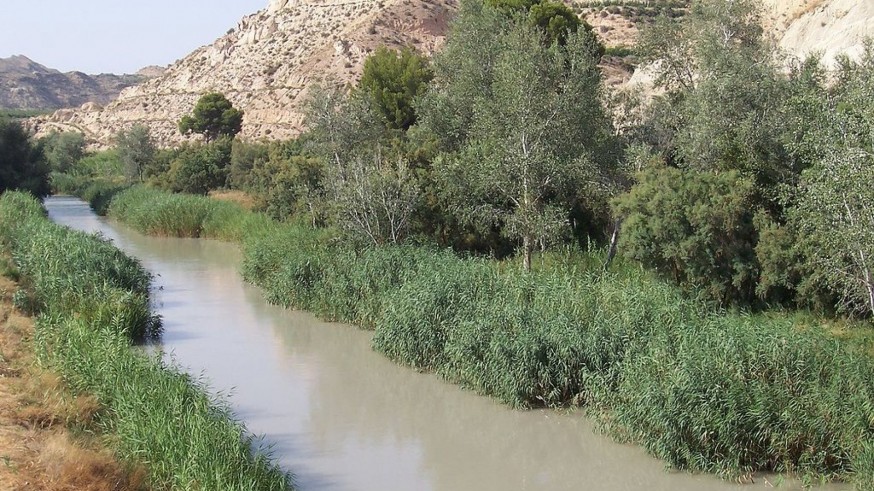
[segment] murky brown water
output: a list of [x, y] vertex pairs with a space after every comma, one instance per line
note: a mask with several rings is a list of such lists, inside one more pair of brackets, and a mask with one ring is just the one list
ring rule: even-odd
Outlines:
[[[281, 465], [294, 473], [301, 490], [445, 491], [570, 490], [738, 490], [771, 488], [767, 479], [759, 477], [754, 485], [740, 486], [713, 478], [666, 471], [663, 463], [647, 456], [640, 448], [617, 444], [595, 433], [583, 415], [546, 410], [514, 411], [494, 401], [446, 383], [435, 376], [395, 365], [369, 349], [370, 334], [346, 325], [324, 323], [307, 314], [268, 306], [258, 290], [244, 283], [237, 272], [240, 259], [238, 247], [214, 241], [147, 237], [96, 217], [85, 204], [75, 198], [57, 197], [45, 201], [52, 220], [77, 229], [101, 233], [129, 254], [140, 259], [156, 277], [155, 307], [164, 319], [163, 347], [189, 372], [202, 374], [214, 389], [227, 394], [238, 417], [272, 446]], [[784, 483], [779, 489], [801, 489]]]

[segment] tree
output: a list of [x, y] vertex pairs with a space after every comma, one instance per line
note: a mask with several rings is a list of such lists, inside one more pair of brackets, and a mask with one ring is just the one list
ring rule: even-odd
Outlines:
[[[804, 136], [798, 140], [800, 152], [812, 163], [802, 174], [800, 185], [790, 200], [796, 204], [789, 211], [789, 224], [798, 231], [798, 239], [811, 276], [825, 283], [841, 297], [840, 311], [874, 315], [874, 195], [874, 60], [874, 44], [868, 43], [859, 63], [844, 61], [837, 75], [837, 82], [830, 91], [822, 91], [819, 98], [805, 98], [800, 114], [822, 110], [815, 127], [805, 128]], [[817, 74], [816, 68], [810, 68], [811, 73]]]
[[427, 58], [406, 47], [399, 52], [384, 47], [380, 47], [365, 60], [362, 77], [357, 88], [371, 98], [377, 109], [384, 117], [389, 128], [406, 130], [417, 121], [412, 101], [423, 94], [433, 76]]
[[544, 43], [544, 33], [520, 17], [509, 19], [479, 2], [469, 1], [463, 3], [444, 50], [435, 62], [436, 75], [434, 87], [422, 101], [422, 125], [443, 138], [444, 153], [434, 162], [435, 169], [458, 205], [458, 212], [470, 220], [485, 221], [501, 227], [504, 233], [521, 242], [524, 269], [529, 270], [535, 245], [556, 239], [566, 227], [569, 203], [559, 199], [584, 184], [594, 184], [602, 173], [597, 164], [600, 151], [612, 132], [600, 101], [600, 77], [589, 41], [584, 35], [569, 34], [566, 45]]
[[653, 28], [643, 31], [640, 47], [645, 60], [655, 63], [657, 85], [667, 93], [654, 104], [663, 106], [651, 114], [662, 120], [647, 122], [649, 128], [670, 128], [669, 138], [662, 138], [659, 149], [671, 164], [698, 171], [722, 172], [735, 169], [755, 183], [757, 200], [778, 216], [782, 214], [779, 187], [796, 182], [799, 172], [783, 144], [783, 99], [788, 87], [760, 25], [760, 6], [752, 0], [725, 1], [721, 0], [702, 0], [694, 3], [689, 14], [679, 21], [661, 17]]
[[37, 197], [44, 197], [51, 192], [49, 181], [49, 168], [45, 160], [43, 149], [40, 145], [34, 145], [28, 135], [19, 123], [0, 118], [0, 192], [8, 190], [21, 190], [29, 192]]
[[199, 143], [183, 148], [170, 164], [169, 177], [171, 191], [205, 195], [211, 190], [225, 186], [227, 179], [227, 169], [230, 163], [231, 151], [231, 138], [226, 136], [206, 144]]
[[56, 172], [67, 173], [73, 171], [75, 166], [85, 155], [86, 144], [84, 135], [78, 132], [64, 132], [62, 133], [53, 133], [43, 139], [43, 143], [45, 150], [46, 161], [51, 169]]
[[328, 196], [334, 206], [334, 215], [340, 226], [374, 244], [399, 243], [406, 238], [421, 192], [407, 162], [390, 152], [386, 145], [385, 127], [379, 123], [380, 118], [371, 100], [355, 93], [349, 95], [339, 91], [316, 90], [308, 104], [307, 121], [312, 145], [327, 164], [324, 175]]
[[[542, 0], [487, 0], [486, 4], [496, 9], [507, 16], [527, 16], [529, 24], [540, 28], [546, 35], [543, 40], [547, 45], [556, 42], [564, 44], [569, 34], [578, 32], [586, 38], [592, 45], [594, 56], [599, 59], [603, 56], [605, 49], [594, 33], [592, 27], [578, 16], [568, 7], [564, 4], [556, 1]], [[579, 27], [584, 27], [581, 32]]]
[[874, 186], [874, 153], [858, 148], [848, 148], [831, 155], [822, 162], [804, 173], [797, 207], [790, 212], [794, 222], [798, 226], [808, 259], [832, 289], [840, 294], [843, 300], [841, 310], [848, 312], [865, 312], [869, 315], [874, 314]]
[[207, 142], [215, 140], [221, 136], [233, 137], [241, 131], [244, 113], [240, 110], [234, 108], [230, 101], [221, 93], [213, 92], [202, 96], [195, 105], [192, 115], [183, 116], [178, 125], [180, 132], [184, 135], [194, 133], [203, 134]]
[[126, 130], [120, 130], [116, 136], [116, 147], [118, 156], [124, 167], [126, 176], [130, 180], [135, 180], [139, 182], [143, 182], [146, 168], [153, 162], [156, 152], [156, 148], [151, 138], [150, 131], [148, 127], [144, 125], [135, 125]]

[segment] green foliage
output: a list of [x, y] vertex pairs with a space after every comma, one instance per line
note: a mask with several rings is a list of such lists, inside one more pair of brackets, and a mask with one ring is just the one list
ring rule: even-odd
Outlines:
[[[561, 3], [545, 1], [534, 5], [530, 8], [529, 19], [532, 24], [539, 27], [545, 32], [548, 43], [558, 42], [560, 44], [565, 44], [570, 33], [576, 33], [583, 23], [575, 13], [568, 7]], [[599, 59], [603, 54], [603, 46], [597, 56]], [[591, 33], [591, 27], [587, 25], [587, 31]]]
[[465, 2], [448, 38], [446, 47], [435, 60], [436, 84], [420, 103], [421, 126], [439, 139], [442, 152], [434, 161], [435, 174], [461, 219], [499, 227], [506, 236], [521, 243], [526, 269], [530, 268], [530, 257], [537, 242], [544, 246], [560, 237], [574, 201], [593, 189], [582, 182], [597, 180], [605, 174], [601, 161], [612, 131], [600, 101], [600, 73], [595, 65], [591, 44], [586, 36], [570, 34], [565, 45], [542, 43], [542, 32], [523, 21], [511, 20], [477, 2]]
[[703, 0], [694, 3], [690, 13], [679, 21], [662, 17], [652, 28], [644, 30], [639, 48], [645, 62], [658, 60], [656, 84], [667, 91], [666, 99], [670, 107], [651, 115], [660, 120], [649, 124], [667, 129], [657, 147], [673, 164], [688, 169], [717, 172], [737, 170], [756, 185], [757, 200], [772, 213], [781, 214], [779, 186], [793, 183], [799, 174], [782, 143], [784, 122], [781, 112], [786, 85], [770, 46], [766, 43], [759, 20], [760, 6], [751, 0], [728, 2], [717, 0]]
[[143, 182], [147, 168], [154, 160], [157, 149], [151, 137], [149, 128], [145, 125], [137, 124], [126, 130], [120, 130], [115, 138], [116, 149], [119, 158], [124, 166], [125, 175], [130, 182]]
[[49, 175], [50, 170], [45, 160], [44, 151], [41, 145], [35, 145], [19, 123], [0, 119], [0, 192], [8, 190], [21, 190], [29, 192], [35, 196], [42, 197], [50, 194]]
[[212, 92], [204, 95], [198, 100], [191, 115], [184, 116], [178, 123], [180, 132], [184, 135], [192, 133], [202, 134], [208, 143], [220, 137], [227, 136], [232, 138], [241, 131], [244, 113], [233, 107], [232, 103], [221, 93]]
[[798, 206], [791, 211], [792, 223], [798, 227], [801, 240], [809, 254], [809, 260], [829, 287], [843, 298], [839, 309], [851, 313], [874, 314], [874, 216], [874, 156], [866, 150], [856, 148], [833, 154], [804, 173], [800, 189]]
[[66, 173], [71, 171], [85, 155], [86, 142], [83, 134], [76, 132], [66, 132], [62, 133], [53, 133], [43, 138], [42, 143], [45, 153], [47, 163], [52, 171], [57, 172]]
[[428, 59], [407, 47], [399, 52], [381, 46], [365, 60], [362, 75], [357, 88], [370, 98], [380, 114], [384, 117], [389, 128], [406, 130], [416, 122], [416, 114], [413, 105], [413, 100], [422, 95], [433, 76]]
[[256, 187], [255, 179], [253, 175], [253, 170], [262, 162], [267, 159], [270, 146], [266, 143], [252, 142], [241, 139], [234, 139], [232, 145], [230, 163], [228, 171], [228, 182], [229, 186], [235, 189], [246, 190], [251, 190]]
[[[409, 162], [386, 145], [391, 143], [385, 127], [381, 124], [375, 106], [359, 92], [348, 95], [338, 92], [316, 91], [309, 103], [306, 116], [311, 144], [326, 163], [323, 181], [327, 197], [331, 201], [334, 221], [355, 238], [377, 244], [402, 242], [408, 235], [412, 214], [416, 209], [421, 192]], [[319, 191], [308, 188], [311, 196]]]
[[117, 178], [124, 175], [124, 165], [116, 150], [112, 149], [103, 151], [93, 152], [88, 154], [78, 161], [71, 173], [75, 175], [86, 177], [108, 179]]
[[220, 489], [243, 491], [291, 489], [290, 477], [260, 453], [253, 454], [254, 439], [235, 421], [227, 404], [208, 395], [207, 386], [161, 361], [160, 355], [148, 355], [132, 346], [132, 341], [153, 334], [158, 323], [149, 310], [148, 293], [150, 278], [141, 265], [98, 237], [50, 223], [37, 201], [15, 193], [5, 193], [0, 199], [0, 245], [11, 253], [25, 286], [39, 312], [35, 340], [40, 362], [58, 371], [72, 390], [94, 395], [103, 408], [96, 425], [105, 432], [120, 456], [131, 464], [147, 464], [150, 488], [159, 489]]
[[638, 184], [615, 201], [616, 214], [624, 218], [620, 248], [626, 256], [639, 261], [680, 285], [684, 289], [723, 306], [754, 301], [758, 272], [755, 250], [757, 235], [753, 222], [754, 211], [752, 207], [753, 185], [735, 172], [716, 174], [685, 171], [674, 168], [649, 168], [638, 175]]
[[183, 147], [175, 156], [171, 163], [167, 176], [169, 183], [169, 188], [174, 191], [195, 194], [206, 194], [211, 190], [226, 186], [228, 168], [230, 164], [232, 139], [224, 137], [207, 143], [197, 143]]
[[[600, 271], [601, 257], [550, 255], [545, 268], [529, 274], [483, 259], [462, 259], [447, 251], [407, 246], [352, 248], [334, 240], [329, 231], [252, 221], [247, 223], [240, 217], [255, 214], [241, 211], [226, 215], [210, 213], [215, 223], [245, 223], [234, 238], [244, 244], [244, 278], [262, 287], [269, 301], [374, 329], [373, 346], [394, 360], [430, 371], [516, 406], [587, 405], [615, 437], [638, 442], [676, 467], [738, 476], [757, 471], [777, 471], [869, 482], [874, 391], [874, 363], [868, 356], [847, 347], [816, 328], [801, 329], [784, 317], [710, 314], [707, 307], [634, 268], [606, 274]], [[141, 189], [137, 202], [157, 213], [158, 191]], [[716, 176], [702, 179], [711, 184], [729, 185]], [[730, 185], [750, 187], [735, 176]]]
[[[566, 43], [569, 35], [575, 33], [586, 39], [592, 50], [593, 55], [599, 60], [604, 54], [605, 49], [593, 32], [592, 27], [578, 16], [574, 11], [564, 4], [557, 1], [541, 0], [486, 0], [485, 4], [496, 9], [508, 17], [519, 16], [527, 16], [528, 23], [532, 26], [539, 28], [544, 35], [544, 42], [548, 45], [556, 42], [562, 45]], [[582, 32], [579, 27], [583, 27]]]

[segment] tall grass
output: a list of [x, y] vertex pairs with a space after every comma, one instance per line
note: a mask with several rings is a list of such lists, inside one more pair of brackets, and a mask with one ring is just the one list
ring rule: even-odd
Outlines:
[[[874, 481], [874, 367], [871, 356], [842, 344], [816, 327], [799, 328], [789, 317], [715, 313], [637, 269], [627, 268], [619, 273], [602, 273], [590, 258], [551, 257], [532, 275], [499, 263], [421, 247], [355, 248], [334, 242], [326, 232], [244, 218], [236, 212], [207, 213], [202, 221], [217, 230], [236, 229], [229, 237], [244, 243], [243, 277], [263, 288], [269, 301], [374, 329], [373, 347], [393, 360], [421, 369], [430, 370], [517, 407], [586, 405], [616, 439], [638, 443], [675, 467], [736, 477], [759, 470], [788, 471], [807, 476], [853, 480], [860, 489], [869, 489]], [[154, 214], [173, 211], [154, 204], [168, 199], [143, 192], [142, 196], [125, 195]], [[198, 206], [211, 207], [204, 197]], [[248, 223], [258, 224], [250, 233]]]
[[24, 194], [6, 193], [0, 199], [0, 245], [12, 255], [27, 292], [22, 303], [39, 313], [35, 337], [41, 361], [58, 370], [72, 389], [94, 394], [105, 409], [100, 414], [99, 424], [111, 435], [121, 457], [147, 465], [153, 489], [204, 490], [284, 490], [290, 488], [289, 477], [260, 453], [253, 453], [253, 442], [241, 424], [234, 421], [226, 404], [209, 396], [202, 383], [163, 363], [158, 356], [150, 357], [131, 347], [133, 341], [156, 333], [157, 321], [149, 311], [148, 292], [150, 277], [135, 260], [129, 258], [100, 238], [60, 227], [48, 221], [39, 203]]

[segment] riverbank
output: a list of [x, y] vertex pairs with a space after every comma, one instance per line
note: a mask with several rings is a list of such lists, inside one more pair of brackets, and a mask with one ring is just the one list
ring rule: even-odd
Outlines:
[[253, 452], [253, 441], [242, 426], [233, 419], [225, 403], [210, 397], [203, 384], [154, 357], [132, 348], [132, 343], [157, 334], [157, 319], [150, 313], [148, 296], [150, 277], [139, 265], [106, 242], [89, 235], [73, 231], [49, 222], [37, 201], [19, 193], [7, 193], [0, 197], [0, 244], [13, 256], [15, 272], [25, 287], [14, 294], [15, 304], [38, 315], [34, 335], [34, 346], [40, 364], [58, 372], [72, 393], [92, 398], [97, 407], [92, 417], [96, 432], [112, 444], [112, 450], [125, 465], [146, 464], [147, 483], [156, 489], [290, 490], [290, 477], [270, 462], [268, 456]]
[[0, 467], [0, 488], [9, 491], [75, 489], [90, 490], [137, 491], [146, 489], [144, 469], [119, 462], [104, 442], [94, 436], [94, 415], [100, 408], [91, 396], [70, 394], [58, 374], [39, 367], [36, 361], [33, 343], [34, 329], [33, 319], [21, 313], [13, 306], [13, 295], [20, 285], [4, 275], [15, 272], [6, 257], [0, 257], [0, 364]]
[[448, 252], [411, 247], [353, 249], [331, 241], [330, 232], [270, 223], [262, 217], [203, 198], [173, 195], [137, 188], [116, 197], [109, 213], [144, 232], [168, 234], [182, 228], [192, 235], [238, 240], [244, 244], [244, 277], [262, 287], [271, 302], [316, 312], [327, 318], [352, 322], [375, 330], [374, 347], [398, 362], [440, 373], [445, 378], [517, 406], [585, 406], [619, 440], [636, 442], [677, 468], [706, 471], [740, 479], [762, 470], [796, 473], [811, 479], [849, 479], [865, 490], [872, 480], [872, 365], [869, 357], [837, 342], [819, 328], [800, 329], [790, 318], [713, 313], [633, 269], [606, 275], [587, 265], [585, 258], [553, 258], [551, 265], [529, 276], [486, 260], [459, 258]]

